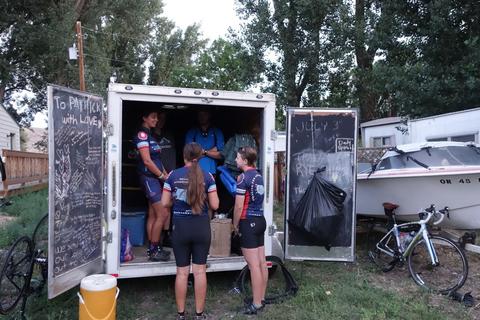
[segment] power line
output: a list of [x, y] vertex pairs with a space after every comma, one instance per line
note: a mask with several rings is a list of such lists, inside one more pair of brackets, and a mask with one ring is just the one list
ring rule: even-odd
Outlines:
[[111, 36], [123, 38], [138, 41], [139, 39], [140, 38], [131, 37], [123, 35], [116, 33], [111, 33], [103, 31], [96, 30], [86, 27], [82, 26], [82, 29], [87, 30], [92, 32], [106, 35]]
[[102, 56], [94, 55], [86, 53], [83, 54], [86, 56], [87, 56], [109, 61], [120, 62], [134, 66], [139, 65], [143, 64], [142, 63], [129, 60], [123, 60], [110, 58]]

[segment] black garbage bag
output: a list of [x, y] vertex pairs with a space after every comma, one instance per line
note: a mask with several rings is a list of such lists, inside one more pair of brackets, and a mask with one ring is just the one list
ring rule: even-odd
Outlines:
[[312, 240], [314, 245], [324, 246], [329, 251], [334, 240], [343, 224], [344, 218], [342, 211], [343, 209], [343, 203], [346, 197], [346, 192], [332, 183], [326, 180], [322, 177], [322, 173], [325, 169], [325, 167], [315, 173], [309, 185], [301, 199], [297, 208], [293, 215], [289, 217], [288, 222], [303, 232], [307, 233], [307, 237]]

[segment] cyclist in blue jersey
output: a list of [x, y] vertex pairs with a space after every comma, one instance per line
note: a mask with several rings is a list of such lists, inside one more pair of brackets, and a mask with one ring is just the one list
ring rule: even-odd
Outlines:
[[190, 143], [185, 145], [183, 152], [185, 166], [171, 172], [165, 183], [162, 198], [162, 205], [170, 208], [173, 204], [172, 242], [177, 268], [175, 286], [175, 292], [178, 315], [177, 319], [181, 320], [185, 319], [185, 306], [188, 278], [191, 264], [193, 269], [196, 314], [194, 320], [206, 319], [204, 312], [207, 286], [206, 269], [206, 262], [210, 246], [211, 234], [208, 210], [217, 210], [219, 203], [214, 177], [200, 167], [199, 160], [202, 156], [202, 147], [197, 143]]
[[158, 120], [156, 112], [148, 110], [142, 114], [142, 125], [133, 139], [133, 141], [140, 155], [138, 159], [137, 170], [140, 180], [140, 184], [148, 200], [147, 234], [149, 242], [149, 247], [147, 251], [150, 261], [168, 261], [170, 258], [170, 252], [163, 249], [160, 242], [161, 238], [161, 234], [168, 216], [168, 212], [161, 204], [162, 185], [168, 174], [164, 168], [160, 157], [161, 149], [157, 142], [152, 135], [151, 131], [156, 125]]
[[251, 278], [253, 301], [246, 306], [244, 314], [257, 314], [257, 311], [263, 309], [268, 278], [268, 272], [266, 262], [264, 243], [264, 235], [266, 228], [266, 221], [264, 217], [263, 207], [264, 195], [264, 187], [263, 178], [255, 167], [257, 159], [257, 153], [255, 149], [250, 147], [243, 147], [238, 150], [236, 160], [237, 166], [243, 173], [238, 176], [234, 212], [234, 227], [235, 231], [240, 237], [240, 244], [243, 255], [249, 267]]

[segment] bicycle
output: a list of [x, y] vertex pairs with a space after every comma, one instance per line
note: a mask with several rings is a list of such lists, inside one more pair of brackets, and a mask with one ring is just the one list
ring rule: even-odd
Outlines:
[[41, 293], [47, 280], [48, 272], [48, 214], [41, 218], [34, 231], [31, 238], [27, 236], [22, 236], [13, 243], [5, 257], [0, 275], [0, 314], [5, 315], [9, 314], [17, 305], [22, 299], [21, 316], [24, 320], [25, 314], [26, 303], [29, 296], [35, 293]]
[[440, 224], [446, 215], [449, 216], [448, 207], [437, 211], [433, 205], [419, 213], [419, 221], [397, 224], [395, 217], [395, 210], [399, 205], [388, 203], [384, 203], [385, 212], [392, 227], [381, 239], [368, 254], [372, 261], [385, 272], [391, 271], [397, 265], [407, 262], [409, 271], [416, 284], [430, 291], [444, 294], [448, 294], [457, 290], [463, 286], [468, 276], [468, 264], [466, 256], [460, 247], [450, 239], [437, 235], [432, 235], [428, 226], [433, 217], [438, 217], [437, 221], [433, 222], [434, 226]]

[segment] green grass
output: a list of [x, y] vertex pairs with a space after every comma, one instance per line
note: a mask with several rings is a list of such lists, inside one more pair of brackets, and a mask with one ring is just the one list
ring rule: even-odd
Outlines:
[[0, 227], [0, 248], [4, 248], [10, 246], [18, 237], [25, 235], [31, 236], [37, 223], [48, 211], [48, 201], [47, 199], [48, 189], [43, 190], [9, 198], [13, 205], [2, 207], [0, 211], [17, 218]]
[[[278, 304], [268, 306], [256, 318], [261, 319], [466, 319], [476, 318], [459, 304], [451, 301], [444, 297], [428, 294], [417, 287], [409, 277], [407, 270], [400, 270], [387, 274], [380, 272], [365, 258], [366, 251], [359, 245], [357, 251], [358, 261], [354, 263], [312, 262], [287, 262], [286, 265], [296, 280], [300, 288], [297, 295]], [[120, 292], [117, 309], [117, 320], [142, 319], [174, 319], [176, 311], [174, 295], [174, 276], [132, 279], [122, 279], [118, 281]], [[246, 319], [255, 318], [243, 316], [240, 311], [242, 306], [242, 297], [229, 292], [239, 272], [208, 273], [207, 312], [211, 315], [211, 319]], [[54, 299], [47, 300], [45, 290], [40, 296], [30, 297], [28, 305], [28, 319], [78, 319], [78, 300], [76, 287]], [[17, 228], [16, 232], [32, 230], [25, 223], [36, 221], [41, 215], [35, 216], [37, 212], [43, 213], [46, 209], [46, 192], [40, 192], [15, 199], [15, 206], [9, 207], [7, 212], [21, 216], [16, 223], [22, 227], [10, 225], [6, 228]], [[191, 315], [194, 310], [193, 288], [189, 288], [186, 312]], [[271, 279], [270, 285], [277, 288], [282, 286], [282, 273], [277, 271]], [[281, 207], [276, 205], [275, 216], [281, 215]]]

